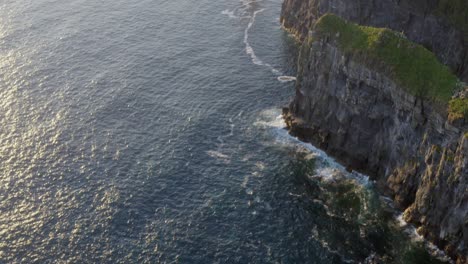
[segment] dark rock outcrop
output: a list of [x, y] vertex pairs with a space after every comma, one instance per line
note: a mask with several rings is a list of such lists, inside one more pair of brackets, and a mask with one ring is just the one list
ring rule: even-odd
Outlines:
[[[314, 35], [313, 24], [305, 24], [293, 29], [297, 32], [307, 31], [300, 54], [295, 98], [284, 112], [284, 116], [291, 133], [301, 139], [315, 144], [351, 168], [369, 174], [383, 191], [393, 197], [396, 205], [405, 212], [405, 219], [419, 226], [419, 232], [439, 246], [460, 263], [466, 263], [468, 252], [468, 120], [449, 120], [445, 111], [430, 101], [408, 93], [387, 73], [381, 70], [381, 64], [371, 68], [368, 63], [363, 63], [362, 58], [342, 51], [334, 37], [319, 38]], [[352, 6], [351, 1], [286, 1], [284, 7], [289, 14], [322, 12], [314, 5], [327, 3], [331, 6]], [[355, 19], [351, 11], [347, 16], [357, 20], [365, 8], [359, 5]], [[296, 24], [283, 17], [285, 26]], [[310, 20], [304, 23], [314, 23]]]
[[[468, 82], [468, 29], [462, 29], [453, 24], [447, 14], [440, 11], [441, 0], [355, 0], [351, 1], [345, 0], [285, 0], [283, 4], [281, 20], [285, 28], [291, 31], [302, 39], [306, 38], [317, 19], [326, 13], [332, 13], [353, 22], [363, 25], [378, 27], [386, 27], [405, 34], [411, 40], [424, 46], [435, 53], [441, 62], [450, 67], [457, 76], [464, 81]], [[464, 8], [468, 8], [467, 3]]]

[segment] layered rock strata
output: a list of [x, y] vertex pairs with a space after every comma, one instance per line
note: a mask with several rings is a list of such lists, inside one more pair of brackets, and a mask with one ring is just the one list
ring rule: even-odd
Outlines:
[[[403, 79], [395, 75], [395, 68], [384, 61], [379, 61], [380, 57], [367, 54], [354, 47], [344, 47], [342, 42], [343, 34], [338, 31], [328, 32], [322, 26], [327, 17], [339, 22], [334, 15], [326, 15], [311, 25], [304, 26], [309, 29], [303, 39], [298, 66], [296, 94], [289, 107], [284, 110], [284, 116], [291, 133], [305, 141], [312, 142], [353, 169], [369, 174], [383, 191], [393, 197], [396, 205], [403, 210], [405, 219], [419, 227], [419, 232], [442, 248], [460, 263], [466, 263], [468, 252], [468, 121], [464, 106], [468, 103], [464, 87], [453, 88], [459, 90], [450, 102], [462, 102], [462, 112], [452, 113], [442, 95], [431, 97], [416, 93], [406, 87]], [[303, 11], [305, 2], [312, 4], [308, 8], [310, 13], [322, 13], [313, 5], [327, 2], [336, 7], [341, 1], [285, 1], [285, 9]], [[377, 31], [376, 44], [388, 33]], [[286, 26], [293, 24], [283, 17]]]

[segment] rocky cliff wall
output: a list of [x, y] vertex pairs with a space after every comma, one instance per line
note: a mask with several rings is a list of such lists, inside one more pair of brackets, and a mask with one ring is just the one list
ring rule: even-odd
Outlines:
[[394, 198], [396, 205], [405, 212], [405, 219], [419, 226], [419, 231], [446, 251], [461, 263], [465, 263], [468, 253], [468, 145], [467, 122], [463, 118], [449, 123], [446, 111], [430, 101], [410, 93], [398, 83], [382, 63], [363, 54], [355, 54], [343, 51], [337, 39], [339, 33], [327, 35], [319, 35], [316, 29], [303, 42], [299, 59], [296, 95], [284, 115], [291, 133], [306, 141], [312, 142], [332, 155], [351, 168], [368, 173], [375, 180], [381, 188]]
[[450, 0], [449, 3], [458, 3], [447, 7], [446, 0], [340, 0], [285, 0], [283, 4], [281, 20], [285, 28], [290, 30], [302, 39], [306, 38], [317, 19], [326, 13], [332, 13], [359, 24], [377, 27], [387, 27], [399, 32], [403, 32], [409, 39], [424, 46], [435, 53], [441, 62], [450, 67], [458, 77], [468, 83], [468, 28], [464, 28], [468, 22], [468, 0]]

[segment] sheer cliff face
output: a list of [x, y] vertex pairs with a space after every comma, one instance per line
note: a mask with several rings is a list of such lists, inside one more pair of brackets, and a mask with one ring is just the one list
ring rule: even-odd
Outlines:
[[387, 27], [405, 34], [409, 39], [426, 47], [437, 55], [440, 61], [448, 66], [463, 80], [468, 82], [468, 34], [463, 32], [456, 27], [443, 15], [439, 15], [438, 10], [440, 0], [419, 0], [415, 1], [409, 0], [357, 0], [353, 1], [339, 0], [284, 0], [281, 20], [285, 28], [290, 30], [302, 39], [306, 37], [316, 20], [326, 13], [333, 13], [358, 24], [379, 27]]
[[[344, 51], [338, 40], [340, 34], [330, 34], [324, 37], [313, 30], [319, 14], [332, 11], [356, 22], [378, 25], [385, 24], [385, 17], [392, 23], [399, 23], [397, 17], [412, 16], [409, 10], [400, 14], [404, 1], [384, 0], [380, 1], [296, 0], [286, 0], [283, 6], [283, 24], [291, 31], [296, 33], [303, 41], [299, 58], [296, 94], [284, 116], [291, 133], [306, 141], [310, 141], [337, 158], [347, 166], [367, 173], [376, 180], [380, 188], [393, 197], [397, 206], [405, 212], [405, 219], [417, 225], [419, 232], [445, 250], [460, 263], [466, 263], [468, 255], [468, 170], [468, 118], [453, 122], [448, 120], [446, 111], [430, 101], [410, 94], [381, 63], [361, 53], [355, 54]], [[440, 52], [455, 52], [449, 45]], [[460, 36], [452, 29], [452, 36]], [[430, 40], [432, 35], [422, 36]], [[372, 11], [378, 5], [378, 11]]]
[[332, 40], [324, 39], [303, 44], [299, 61], [296, 95], [285, 115], [290, 132], [303, 140], [312, 142], [354, 169], [369, 173], [378, 183], [380, 187], [393, 197], [397, 206], [405, 212], [405, 219], [421, 227], [419, 231], [464, 264], [467, 253], [468, 226], [465, 222], [468, 216], [468, 138], [464, 133], [466, 126], [457, 127], [447, 123], [444, 115], [433, 109], [430, 104], [407, 93], [386, 75], [364, 65], [357, 59], [342, 52]]
[[[369, 68], [353, 57], [342, 52], [332, 40], [321, 40], [303, 45], [299, 61], [296, 94], [289, 110], [305, 128], [309, 126], [320, 133], [309, 133], [318, 137], [322, 147], [332, 152], [354, 168], [367, 171], [371, 174], [387, 175], [400, 159], [406, 160], [414, 157], [419, 147], [413, 142], [421, 142], [425, 134], [440, 134], [444, 131], [445, 119], [422, 100], [407, 93], [390, 78], [374, 69]], [[449, 137], [457, 137], [458, 133], [449, 131]]]

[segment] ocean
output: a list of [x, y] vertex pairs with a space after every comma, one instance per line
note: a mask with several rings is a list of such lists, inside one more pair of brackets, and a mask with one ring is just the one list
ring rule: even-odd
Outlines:
[[367, 176], [349, 172], [323, 152], [288, 135], [281, 117], [281, 110], [294, 96], [295, 75], [299, 44], [280, 27], [281, 0], [246, 1], [232, 0], [207, 1], [171, 0], [2, 0], [0, 7], [0, 263], [359, 263], [378, 255], [388, 263], [439, 263], [436, 250], [416, 235], [413, 228], [398, 220], [398, 213], [387, 199], [379, 194]]

